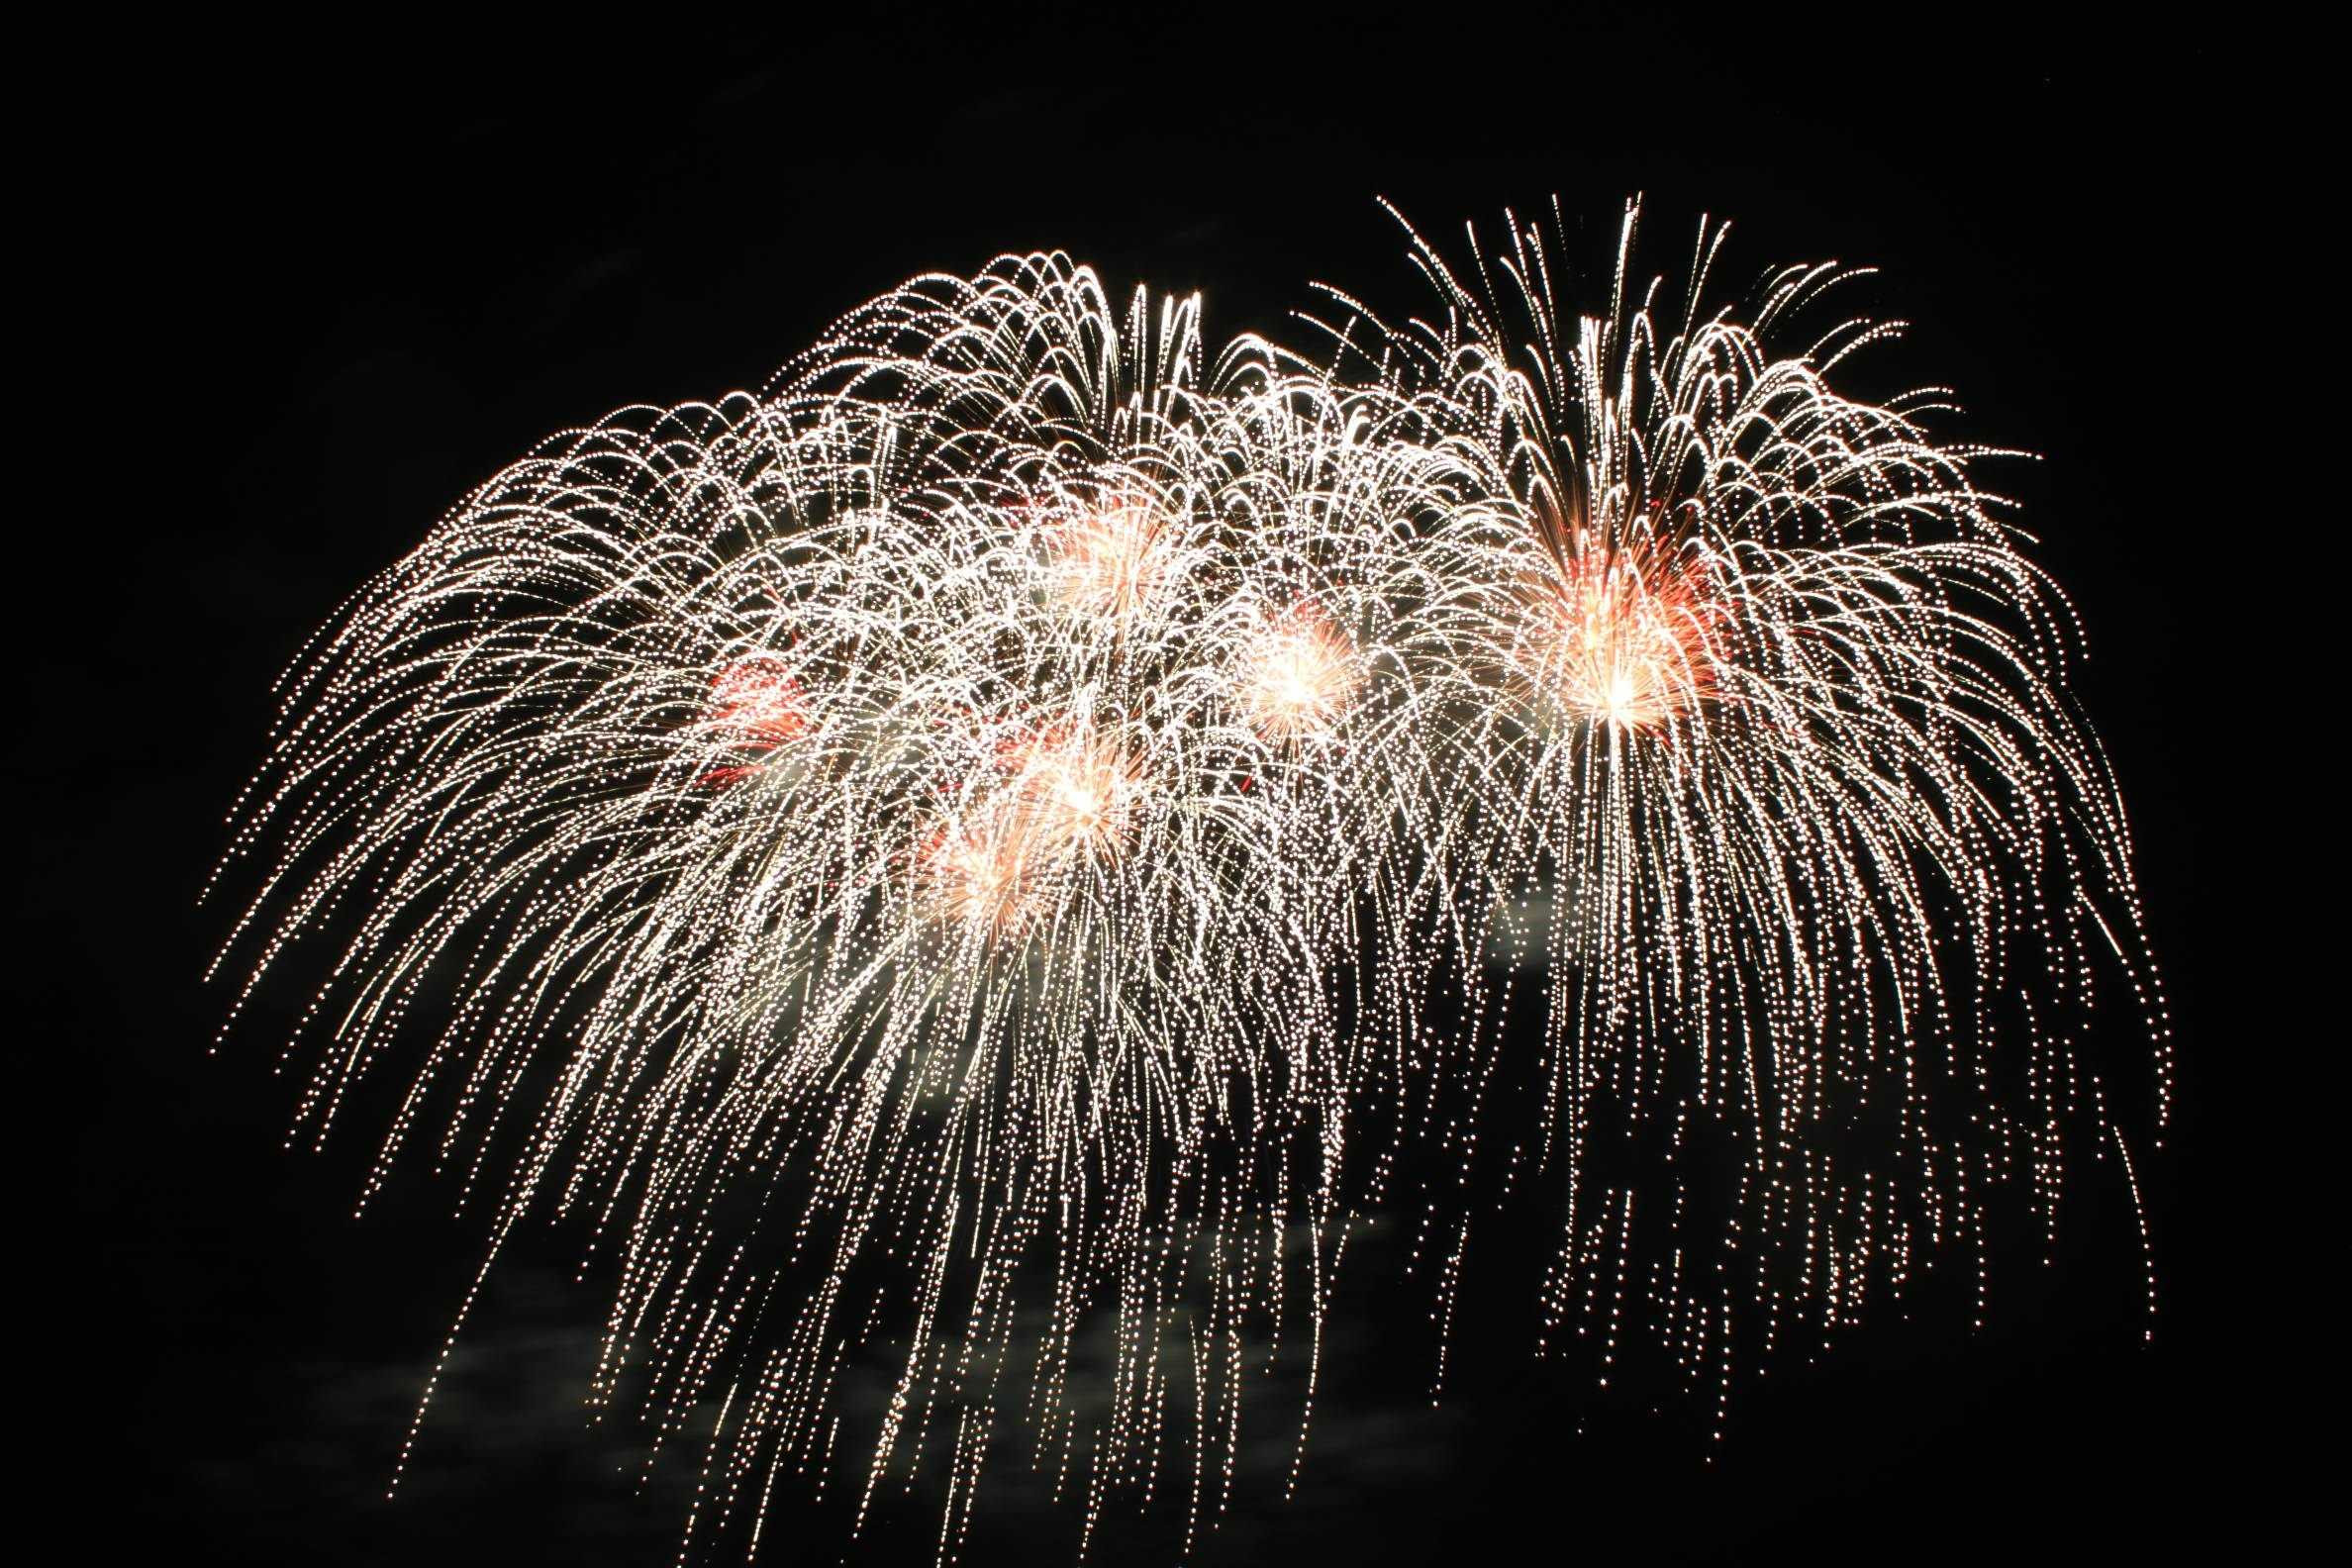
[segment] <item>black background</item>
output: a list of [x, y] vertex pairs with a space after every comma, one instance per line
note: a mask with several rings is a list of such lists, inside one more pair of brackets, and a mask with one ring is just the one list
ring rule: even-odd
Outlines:
[[[677, 1519], [668, 1482], [642, 1502], [610, 1476], [617, 1443], [575, 1418], [606, 1282], [567, 1283], [560, 1237], [509, 1270], [400, 1502], [379, 1497], [412, 1402], [481, 1244], [421, 1172], [351, 1221], [368, 1145], [356, 1124], [321, 1156], [280, 1147], [295, 1091], [264, 1026], [206, 1055], [230, 989], [196, 980], [229, 911], [194, 906], [235, 791], [259, 751], [271, 676], [349, 588], [416, 539], [453, 498], [547, 432], [631, 402], [667, 403], [756, 384], [835, 314], [915, 270], [971, 270], [1002, 249], [1063, 246], [1126, 286], [1205, 291], [1212, 335], [1280, 327], [1317, 278], [1382, 303], [1419, 303], [1383, 194], [1434, 236], [1559, 195], [1599, 261], [1624, 195], [1645, 191], [1652, 265], [1678, 266], [1699, 212], [1735, 220], [1727, 283], [1785, 259], [1830, 257], [1883, 267], [1855, 301], [1917, 326], [1864, 374], [1959, 388], [1971, 437], [2042, 452], [2000, 473], [2081, 610], [2093, 655], [2080, 684], [2126, 786], [2153, 922], [2183, 1023], [2181, 1124], [2146, 1169], [2164, 1309], [2144, 1344], [2138, 1254], [2109, 1163], [2075, 1196], [2056, 1268], [2001, 1254], [1988, 1327], [1935, 1301], [1741, 1394], [1717, 1454], [1621, 1411], [1585, 1422], [1584, 1376], [1528, 1362], [1529, 1300], [1494, 1289], [1442, 1410], [1419, 1399], [1427, 1347], [1422, 1290], [1359, 1285], [1340, 1307], [1342, 1355], [1298, 1499], [1246, 1495], [1204, 1559], [1413, 1561], [1508, 1541], [1660, 1561], [2164, 1555], [2260, 1515], [2235, 1477], [2251, 1430], [2232, 1349], [2240, 1102], [2205, 1020], [2197, 807], [2210, 740], [2193, 606], [2211, 580], [2210, 539], [2183, 483], [2214, 390], [2226, 66], [2152, 35], [2053, 37], [2042, 18], [1759, 16], [1746, 29], [1432, 9], [1394, 20], [1331, 11], [1277, 25], [1269, 11], [712, 27], [647, 13], [528, 34], [409, 22], [334, 39], [256, 32], [166, 41], [151, 81], [96, 114], [137, 134], [89, 141], [91, 332], [78, 502], [41, 531], [58, 566], [33, 569], [32, 713], [10, 765], [31, 806], [19, 912], [42, 938], [13, 984], [71, 1073], [73, 1241], [56, 1274], [74, 1447], [108, 1499], [92, 1526], [139, 1561], [665, 1561]], [[973, 1554], [1067, 1560], [1074, 1520], [1016, 1496], [984, 1520]], [[929, 1553], [920, 1520], [868, 1542], [874, 1560]], [[769, 1550], [803, 1555], [786, 1494]]]

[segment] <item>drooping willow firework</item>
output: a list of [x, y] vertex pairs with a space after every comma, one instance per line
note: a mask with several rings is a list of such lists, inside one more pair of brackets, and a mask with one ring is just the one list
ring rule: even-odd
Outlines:
[[[1565, 1174], [1565, 1231], [1545, 1310], [1557, 1323], [1649, 1249], [1658, 1333], [1693, 1379], [1806, 1313], [1837, 1323], [1946, 1237], [1977, 1237], [2014, 1166], [2048, 1213], [2072, 1124], [2127, 1149], [2083, 1042], [2102, 949], [2165, 1039], [2111, 779], [2063, 693], [2070, 624], [1958, 448], [1928, 437], [1933, 398], [1849, 403], [1827, 377], [1882, 330], [1855, 323], [1790, 354], [1767, 345], [1838, 273], [1777, 273], [1753, 322], [1700, 313], [1719, 231], [1705, 227], [1678, 323], [1632, 292], [1630, 211], [1607, 314], [1572, 318], [1532, 229], [1462, 277], [1417, 241], [1443, 318], [1393, 331], [1350, 302], [1330, 365], [1246, 338], [1210, 361], [1195, 301], [1112, 305], [1093, 272], [1050, 254], [917, 280], [854, 313], [759, 395], [623, 415], [557, 438], [478, 490], [345, 608], [288, 675], [270, 757], [244, 804], [230, 860], [267, 850], [270, 866], [223, 957], [257, 948], [247, 991], [310, 931], [341, 945], [302, 1029], [330, 1037], [298, 1117], [323, 1137], [358, 1077], [434, 1020], [368, 1187], [431, 1126], [440, 1163], [496, 1192], [487, 1271], [525, 1215], [580, 1216], [619, 1275], [596, 1398], [637, 1390], [663, 1437], [718, 1403], [696, 1529], [760, 1528], [780, 1471], [836, 1465], [843, 1366], [890, 1346], [895, 1386], [859, 1467], [860, 1507], [936, 1445], [946, 1456], [940, 1550], [952, 1554], [1008, 1413], [1091, 1523], [1113, 1494], [1180, 1491], [1198, 1527], [1231, 1492], [1245, 1374], [1279, 1353], [1313, 1361], [1350, 1217], [1393, 1202], [1394, 1149], [1438, 1125], [1466, 1164], [1513, 1018], [1534, 1012], [1547, 1084], [1538, 1160]], [[1457, 1288], [1470, 1213], [1432, 1195], [1422, 1228], [1453, 1225], [1440, 1291]], [[1119, 1348], [1100, 1369], [1078, 1347], [1100, 1320]], [[1692, 1203], [1710, 1169], [1734, 1190]]]
[[[2122, 809], [2102, 751], [2066, 696], [2074, 618], [1970, 465], [2009, 452], [1936, 442], [1927, 422], [1954, 409], [1941, 388], [1875, 405], [1840, 397], [1830, 379], [1845, 357], [1901, 328], [1849, 318], [1793, 352], [1773, 345], [1788, 324], [1857, 272], [1813, 264], [1768, 274], [1752, 320], [1708, 305], [1709, 276], [1728, 229], [1702, 223], [1681, 296], [1630, 270], [1639, 209], [1627, 206], [1605, 313], [1577, 317], [1562, 305], [1542, 226], [1511, 224], [1504, 250], [1457, 269], [1417, 234], [1414, 256], [1446, 309], [1439, 323], [1337, 331], [1377, 382], [1409, 395], [1449, 500], [1417, 551], [1434, 588], [1413, 637], [1421, 700], [1456, 716], [1435, 767], [1478, 792], [1449, 857], [1452, 879], [1492, 894], [1483, 950], [1533, 955], [1544, 1075], [1542, 1149], [1565, 1173], [1564, 1234], [1545, 1300], [1546, 1336], [1575, 1313], [1612, 1362], [1622, 1324], [1610, 1292], [1640, 1259], [1661, 1350], [1722, 1410], [1738, 1343], [1769, 1353], [1798, 1313], [1833, 1331], [1955, 1240], [1976, 1250], [1981, 1314], [1994, 1196], [2022, 1176], [2030, 1206], [2054, 1226], [2071, 1131], [2117, 1155], [2137, 1204], [2124, 1122], [2098, 1065], [2093, 1002], [2111, 985], [2150, 1044], [2146, 1126], [2161, 1130], [2171, 1099], [2169, 1022], [2147, 946]], [[1729, 1192], [1694, 1191], [1729, 1172]]]

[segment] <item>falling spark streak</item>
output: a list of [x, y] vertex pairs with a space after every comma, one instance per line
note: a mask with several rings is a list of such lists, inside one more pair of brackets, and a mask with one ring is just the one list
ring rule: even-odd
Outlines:
[[1825, 266], [1773, 273], [1748, 323], [1705, 302], [1722, 230], [1704, 225], [1679, 312], [1633, 274], [1631, 208], [1603, 315], [1569, 315], [1537, 228], [1458, 270], [1415, 237], [1441, 318], [1392, 329], [1341, 296], [1332, 366], [1245, 338], [1210, 364], [1195, 300], [1112, 304], [1092, 271], [1047, 254], [914, 281], [853, 313], [759, 395], [622, 415], [552, 439], [483, 486], [349, 603], [284, 680], [280, 720], [226, 857], [267, 867], [222, 956], [250, 966], [240, 1004], [310, 935], [338, 947], [296, 1035], [326, 1034], [296, 1125], [323, 1139], [360, 1077], [431, 1029], [365, 1190], [415, 1141], [496, 1218], [484, 1275], [527, 1213], [576, 1218], [618, 1277], [593, 1403], [641, 1399], [659, 1449], [724, 1392], [688, 1531], [760, 1533], [782, 1472], [832, 1472], [850, 1387], [893, 1363], [855, 1513], [945, 1453], [939, 1555], [955, 1556], [1003, 1418], [1021, 1413], [1038, 1469], [1084, 1499], [1086, 1540], [1110, 1499], [1185, 1492], [1189, 1541], [1233, 1492], [1243, 1389], [1305, 1313], [1312, 1411], [1328, 1294], [1353, 1223], [1412, 1204], [1448, 1334], [1466, 1267], [1479, 1145], [1506, 1139], [1514, 1019], [1541, 1039], [1537, 1140], [1505, 1186], [1561, 1174], [1562, 1246], [1543, 1293], [1544, 1342], [1575, 1321], [1606, 1386], [1642, 1331], [1721, 1423], [1736, 1355], [1760, 1359], [1805, 1323], [1829, 1336], [1958, 1239], [1981, 1253], [2004, 1189], [2052, 1212], [2073, 1127], [2124, 1134], [2090, 1032], [2094, 997], [2119, 976], [2155, 1041], [2157, 1127], [2170, 1093], [2167, 1029], [2111, 778], [2064, 694], [2072, 616], [1969, 469], [1987, 450], [1936, 443], [1934, 393], [1873, 407], [1840, 398], [1829, 372], [1891, 329], [1853, 322], [1792, 352], [1778, 338], [1846, 274]]

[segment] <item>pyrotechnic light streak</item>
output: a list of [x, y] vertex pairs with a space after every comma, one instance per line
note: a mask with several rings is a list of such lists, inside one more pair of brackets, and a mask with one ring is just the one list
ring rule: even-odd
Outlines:
[[[271, 856], [225, 954], [251, 950], [246, 996], [311, 931], [342, 944], [300, 1030], [331, 1037], [296, 1117], [323, 1140], [353, 1084], [430, 1015], [440, 1020], [365, 1189], [436, 1122], [434, 1161], [494, 1212], [485, 1275], [527, 1213], [579, 1217], [619, 1276], [595, 1398], [640, 1392], [660, 1445], [718, 1400], [696, 1530], [760, 1526], [779, 1471], [833, 1468], [845, 1378], [886, 1350], [897, 1359], [857, 1506], [911, 1479], [943, 1417], [942, 1557], [954, 1556], [1001, 1415], [1025, 1411], [1035, 1464], [1100, 1509], [1180, 1483], [1196, 1529], [1231, 1495], [1244, 1373], [1270, 1364], [1304, 1313], [1310, 1365], [1351, 1219], [1402, 1203], [1397, 1148], [1429, 1140], [1459, 1169], [1424, 1195], [1419, 1232], [1449, 1326], [1469, 1245], [1471, 1173], [1510, 1021], [1530, 1012], [1543, 1048], [1540, 1146], [1508, 1180], [1560, 1169], [1565, 1224], [1544, 1317], [1599, 1338], [1603, 1380], [1643, 1319], [1691, 1387], [1727, 1399], [1736, 1345], [1764, 1352], [1808, 1315], [1829, 1332], [1953, 1238], [1978, 1246], [2016, 1167], [2051, 1213], [2071, 1124], [2125, 1135], [2086, 1045], [2099, 948], [2137, 995], [2156, 1043], [2160, 1125], [2166, 1028], [2107, 764], [2063, 694], [2071, 617], [1968, 470], [1987, 451], [1932, 441], [1935, 393], [1872, 407], [1830, 389], [1840, 359], [1893, 330], [1853, 322], [1791, 353], [1770, 341], [1843, 274], [1823, 266], [1775, 273], [1752, 323], [1701, 312], [1721, 230], [1704, 226], [1679, 315], [1636, 290], [1629, 208], [1607, 314], [1570, 316], [1533, 228], [1460, 274], [1415, 238], [1443, 317], [1391, 330], [1344, 296], [1331, 367], [1248, 338], [1208, 365], [1195, 300], [1112, 306], [1093, 272], [1048, 254], [915, 281], [855, 312], [760, 395], [622, 415], [551, 440], [478, 490], [350, 603], [288, 674], [269, 759], [240, 807], [229, 860]], [[1117, 1352], [1108, 1371], [1080, 1364], [1081, 1331], [1108, 1316]], [[1622, 1323], [1627, 1268], [1646, 1270], [1646, 1306]], [[1714, 1156], [1737, 1191], [1693, 1200]]]

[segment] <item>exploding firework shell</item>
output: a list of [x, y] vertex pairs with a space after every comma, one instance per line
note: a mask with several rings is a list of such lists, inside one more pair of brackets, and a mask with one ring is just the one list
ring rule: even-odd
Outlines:
[[[1574, 317], [1552, 293], [1566, 267], [1535, 225], [1511, 225], [1506, 248], [1459, 274], [1417, 235], [1416, 257], [1446, 305], [1438, 325], [1377, 331], [1383, 386], [1414, 418], [1450, 501], [1422, 547], [1431, 592], [1405, 630], [1429, 706], [1460, 716], [1440, 768], [1463, 783], [1447, 877], [1490, 890], [1489, 963], [1532, 978], [1494, 1019], [1526, 1013], [1541, 1035], [1549, 1091], [1531, 1138], [1567, 1171], [1568, 1204], [1545, 1313], [1623, 1359], [1609, 1282], [1639, 1266], [1659, 1282], [1651, 1328], [1661, 1357], [1720, 1410], [1736, 1355], [1766, 1353], [1802, 1320], [1821, 1331], [1860, 1321], [1873, 1296], [1900, 1292], [1940, 1242], [1963, 1235], [1981, 1249], [2014, 1190], [2047, 1219], [2072, 1149], [2122, 1150], [2160, 1129], [2170, 1092], [2169, 1039], [2113, 779], [2064, 693], [2072, 616], [1971, 471], [1988, 450], [1937, 443], [1924, 422], [1942, 407], [1933, 391], [1875, 407], [1838, 396], [1827, 372], [1893, 329], [1852, 321], [1792, 352], [1775, 342], [1846, 273], [1810, 266], [1770, 274], [1749, 323], [1705, 299], [1721, 230], [1704, 224], [1682, 297], [1631, 272], [1636, 212], [1628, 207], [1607, 313]], [[2154, 1041], [2155, 1095], [2142, 1119], [2108, 1086], [2092, 1029], [2094, 1000], [2119, 990]], [[1704, 1182], [1730, 1201], [1692, 1204]]]
[[[831, 1470], [843, 1415], [873, 1410], [858, 1519], [886, 1480], [944, 1453], [943, 1551], [953, 1551], [1001, 1419], [1024, 1417], [1039, 1463], [1086, 1506], [1182, 1483], [1198, 1524], [1233, 1484], [1242, 1382], [1305, 1317], [1309, 1367], [1351, 1209], [1414, 1209], [1449, 1324], [1468, 1250], [1468, 1168], [1527, 1103], [1535, 1157], [1565, 1169], [1564, 1230], [1543, 1313], [1594, 1329], [1605, 1374], [1621, 1350], [1615, 1282], [1647, 1258], [1658, 1348], [1720, 1411], [1736, 1350], [1848, 1321], [1952, 1236], [1982, 1240], [2016, 1175], [2046, 1213], [2081, 1130], [2128, 1155], [2125, 1120], [2091, 1054], [2090, 1007], [2119, 972], [2165, 1044], [2112, 780], [2063, 696], [2069, 617], [1917, 397], [1879, 408], [1839, 397], [1828, 371], [1882, 330], [1856, 324], [1790, 353], [1773, 344], [1836, 270], [1775, 273], [1748, 324], [1703, 305], [1718, 232], [1706, 228], [1679, 315], [1633, 287], [1630, 214], [1606, 313], [1571, 318], [1533, 230], [1462, 277], [1419, 245], [1445, 309], [1435, 327], [1344, 329], [1354, 376], [1245, 339], [1208, 368], [1195, 301], [1110, 303], [1094, 273], [1048, 254], [915, 281], [852, 314], [759, 395], [623, 415], [551, 441], [484, 486], [348, 605], [288, 675], [270, 758], [245, 802], [231, 854], [269, 866], [232, 941], [260, 981], [310, 932], [339, 944], [304, 1028], [331, 1033], [298, 1115], [320, 1136], [420, 1012], [437, 1022], [369, 1183], [420, 1135], [495, 1207], [492, 1260], [526, 1214], [577, 1217], [619, 1275], [597, 1398], [637, 1391], [663, 1442], [720, 1400], [694, 1530], [758, 1526], [781, 1470]], [[1494, 1094], [1519, 1018], [1540, 1042], [1540, 1096]], [[1412, 1195], [1394, 1149], [1434, 1129], [1453, 1168]]]
[[[460, 1083], [441, 1148], [478, 1171], [497, 1124], [542, 1084], [523, 1159], [499, 1199], [496, 1248], [526, 1212], [583, 1216], [620, 1257], [602, 1399], [635, 1378], [665, 1435], [722, 1379], [741, 1395], [716, 1453], [731, 1504], [756, 1514], [774, 1464], [830, 1457], [841, 1386], [894, 1342], [900, 1356], [865, 1490], [923, 1451], [932, 1410], [960, 1408], [948, 1455], [950, 1525], [962, 1518], [1000, 1406], [1026, 1404], [1049, 1462], [1080, 1467], [1089, 1499], [1155, 1484], [1158, 1429], [1180, 1411], [1194, 1428], [1196, 1510], [1230, 1480], [1242, 1361], [1263, 1354], [1291, 1286], [1294, 1230], [1336, 1225], [1352, 1031], [1378, 1028], [1380, 949], [1358, 923], [1395, 924], [1413, 897], [1411, 792], [1426, 783], [1381, 552], [1419, 469], [1410, 451], [1361, 438], [1344, 388], [1285, 374], [1244, 348], [1205, 387], [1195, 304], [1137, 300], [1123, 320], [1088, 271], [1044, 255], [910, 285], [855, 314], [761, 397], [624, 416], [554, 441], [484, 487], [358, 599], [295, 674], [265, 789], [238, 845], [290, 844], [247, 920], [276, 923], [259, 967], [364, 886], [370, 894], [323, 995], [342, 1021], [301, 1113], [324, 1132], [352, 1079], [394, 1044], [429, 970], [457, 968], [456, 1001], [381, 1157], [389, 1162], [441, 1079]], [[1072, 1347], [1098, 1312], [1117, 1323], [1108, 1399], [1070, 1395]], [[1156, 1348], [1169, 1331], [1203, 1335], [1181, 1393]], [[1017, 1324], [1029, 1362], [1006, 1376]]]

